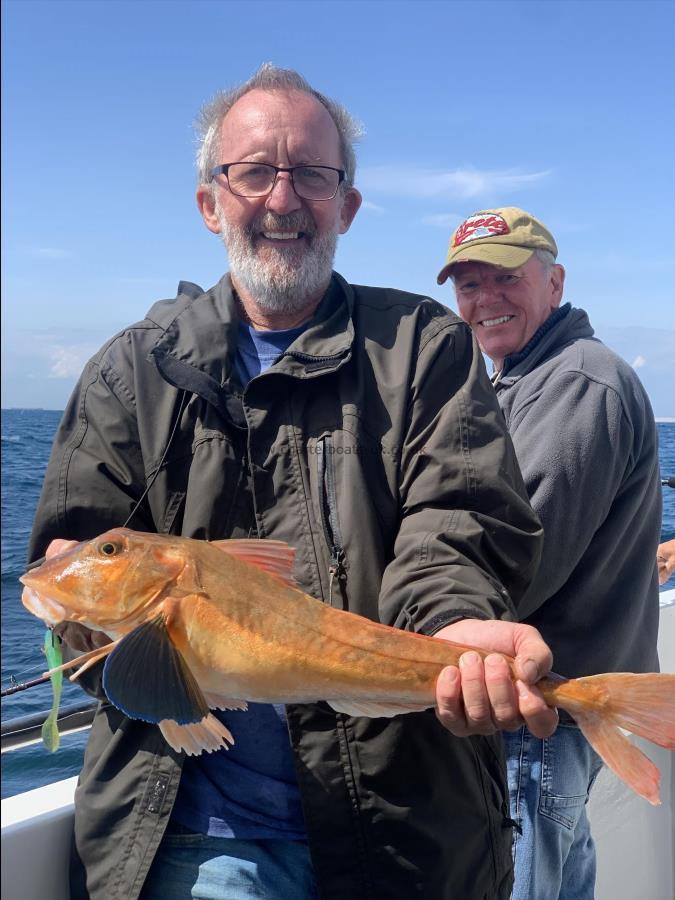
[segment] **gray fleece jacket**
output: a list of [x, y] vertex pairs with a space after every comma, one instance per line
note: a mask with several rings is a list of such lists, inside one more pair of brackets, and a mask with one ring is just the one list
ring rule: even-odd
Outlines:
[[545, 527], [544, 551], [538, 574], [517, 606], [522, 619], [538, 628], [554, 651], [554, 670], [571, 677], [610, 671], [655, 671], [658, 667], [656, 642], [659, 614], [655, 555], [660, 533], [662, 507], [656, 426], [647, 395], [632, 367], [596, 339], [586, 312], [566, 305], [552, 315], [521, 353], [506, 358], [503, 370], [492, 379], [511, 434], [532, 505]]

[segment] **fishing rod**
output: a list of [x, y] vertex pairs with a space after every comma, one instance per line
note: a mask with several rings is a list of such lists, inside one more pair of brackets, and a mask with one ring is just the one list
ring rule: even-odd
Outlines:
[[675, 476], [669, 476], [669, 477], [661, 480], [662, 487], [663, 486], [667, 486], [671, 488], [675, 488]]
[[0, 691], [0, 697], [4, 698], [5, 697], [28, 689], [41, 684], [49, 682], [50, 676], [45, 674], [40, 677], [24, 682], [17, 682], [14, 676], [10, 674], [10, 684], [11, 686]]
[[[40, 742], [42, 738], [41, 732], [44, 719], [44, 712], [23, 716], [2, 722], [0, 733], [2, 753]], [[79, 703], [68, 706], [62, 709], [57, 718], [56, 726], [60, 734], [71, 734], [89, 727], [92, 723], [98, 702], [91, 700], [86, 700]]]

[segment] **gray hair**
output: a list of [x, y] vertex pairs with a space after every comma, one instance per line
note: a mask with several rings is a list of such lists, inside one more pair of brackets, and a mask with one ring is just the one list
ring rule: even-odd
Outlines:
[[270, 91], [300, 91], [313, 96], [326, 108], [337, 128], [343, 168], [345, 172], [344, 189], [353, 186], [356, 167], [354, 144], [363, 134], [363, 128], [342, 105], [317, 91], [295, 70], [279, 68], [270, 63], [264, 63], [250, 79], [239, 86], [219, 93], [201, 109], [195, 124], [198, 136], [198, 145], [196, 157], [199, 184], [207, 184], [211, 181], [209, 172], [217, 164], [218, 140], [223, 120], [234, 104], [247, 93], [255, 89]]
[[556, 257], [551, 251], [541, 248], [534, 249], [534, 256], [539, 260], [548, 274], [548, 272], [556, 262]]

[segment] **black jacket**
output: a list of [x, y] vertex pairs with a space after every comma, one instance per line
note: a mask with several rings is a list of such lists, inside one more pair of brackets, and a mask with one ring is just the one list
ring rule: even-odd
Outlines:
[[[177, 299], [156, 304], [146, 319], [113, 338], [87, 366], [64, 416], [50, 462], [32, 540], [32, 555], [39, 555], [52, 537], [86, 538], [124, 521], [150, 479], [157, 476], [131, 527], [212, 539], [253, 535], [283, 539], [297, 548], [295, 577], [305, 591], [335, 605], [400, 628], [431, 633], [459, 617], [509, 617], [534, 573], [541, 543], [541, 528], [529, 505], [502, 415], [469, 328], [435, 301], [396, 291], [349, 286], [336, 274], [311, 325], [271, 369], [251, 381], [242, 394], [232, 367], [237, 315], [228, 277], [208, 292], [184, 284]], [[500, 738], [456, 739], [440, 726], [432, 710], [388, 719], [350, 718], [321, 703], [287, 708], [309, 842], [321, 898], [508, 898], [511, 880], [510, 837]], [[180, 776], [181, 755], [170, 750], [156, 727], [128, 719], [104, 702], [93, 727], [76, 796], [74, 896], [128, 900], [138, 895], [171, 811]]]

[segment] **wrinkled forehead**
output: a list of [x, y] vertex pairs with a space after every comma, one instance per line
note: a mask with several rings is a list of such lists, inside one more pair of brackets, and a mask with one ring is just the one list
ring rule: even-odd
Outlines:
[[306, 157], [306, 161], [322, 161], [328, 164], [341, 165], [339, 136], [336, 124], [325, 106], [311, 94], [294, 90], [270, 90], [254, 89], [239, 99], [224, 117], [221, 129], [221, 147], [231, 156], [233, 152], [239, 159], [244, 154], [252, 155], [271, 151], [274, 146], [288, 148], [296, 155]]

